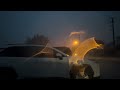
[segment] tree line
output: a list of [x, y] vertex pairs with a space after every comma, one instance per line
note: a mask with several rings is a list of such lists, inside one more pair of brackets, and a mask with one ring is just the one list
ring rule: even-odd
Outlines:
[[45, 45], [51, 40], [47, 39], [49, 38], [45, 36], [40, 34], [37, 34], [32, 37], [27, 37], [26, 41], [25, 39], [25, 44], [30, 44], [41, 45]]

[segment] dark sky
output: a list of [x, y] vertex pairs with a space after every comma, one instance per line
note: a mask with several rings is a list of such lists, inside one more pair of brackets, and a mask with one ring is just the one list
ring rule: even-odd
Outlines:
[[111, 41], [112, 41], [112, 34], [110, 25], [110, 21], [109, 17], [114, 16], [115, 18], [115, 32], [116, 36], [120, 35], [120, 31], [119, 33], [120, 27], [120, 11], [0, 11], [0, 46], [2, 46], [5, 44], [11, 43], [15, 43], [24, 42], [27, 37], [31, 37], [35, 34], [42, 34], [46, 36], [53, 42], [57, 45], [63, 45], [64, 42], [66, 37], [73, 31], [81, 31], [79, 30], [85, 31], [88, 36], [91, 37], [95, 37], [106, 42], [107, 43]]

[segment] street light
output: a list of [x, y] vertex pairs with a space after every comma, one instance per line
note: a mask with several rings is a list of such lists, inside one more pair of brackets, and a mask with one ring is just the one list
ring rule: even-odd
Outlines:
[[79, 44], [79, 41], [75, 40], [73, 43], [74, 46], [75, 44], [75, 46]]

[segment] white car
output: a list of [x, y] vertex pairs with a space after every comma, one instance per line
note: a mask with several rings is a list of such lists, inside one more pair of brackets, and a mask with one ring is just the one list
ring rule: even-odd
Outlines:
[[[60, 50], [57, 49], [52, 47], [48, 47], [41, 45], [12, 45], [14, 46], [9, 46], [9, 47], [4, 49], [4, 50], [0, 52], [0, 78], [5, 79], [17, 79], [34, 78], [71, 78], [71, 64], [70, 64], [68, 55]], [[93, 68], [96, 68], [96, 63], [94, 66], [93, 64], [88, 62], [87, 64], [91, 65], [93, 69], [95, 72], [94, 77], [99, 77], [99, 74], [96, 74], [96, 69]]]

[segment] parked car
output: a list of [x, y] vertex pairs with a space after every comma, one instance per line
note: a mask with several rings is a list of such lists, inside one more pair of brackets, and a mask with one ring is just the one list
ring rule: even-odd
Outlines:
[[[6, 68], [5, 70], [1, 70], [0, 75], [8, 77], [11, 73], [15, 76], [17, 75], [18, 77], [16, 78], [29, 78], [52, 77], [58, 77], [69, 78], [69, 59], [68, 59], [66, 54], [54, 48], [50, 47], [46, 47], [42, 45], [14, 45], [16, 46], [11, 46], [5, 49], [1, 52], [0, 53], [0, 68]], [[6, 67], [12, 68], [13, 69], [11, 70], [15, 72], [10, 72], [9, 71]], [[7, 75], [3, 75], [6, 74], [7, 72]]]
[[[3, 79], [20, 79], [43, 78], [72, 78], [73, 76], [74, 71], [73, 70], [71, 67], [72, 66], [73, 68], [72, 62], [71, 64], [69, 60], [71, 56], [67, 56], [69, 55], [59, 49], [53, 47], [49, 47], [41, 45], [13, 45], [6, 48], [2, 51], [0, 53], [0, 78]], [[94, 73], [96, 73], [96, 65], [94, 62], [95, 65], [90, 61], [81, 65], [85, 66], [85, 64], [91, 67], [92, 70], [95, 71]], [[79, 67], [82, 66], [78, 64], [74, 66], [76, 69], [79, 65]], [[93, 77], [97, 77], [100, 75], [98, 74], [94, 74]], [[81, 77], [79, 74], [78, 77]], [[76, 76], [75, 78], [77, 78]], [[77, 74], [76, 75], [77, 77]]]
[[66, 47], [54, 47], [56, 48], [68, 55], [69, 59], [69, 64], [70, 68], [69, 66], [70, 70], [70, 78], [77, 79], [75, 78], [89, 79], [99, 79], [100, 77], [100, 67], [98, 63], [92, 60], [84, 59], [84, 61], [78, 60], [78, 61], [77, 65], [75, 62], [75, 65], [73, 61], [70, 61], [70, 59], [72, 55], [72, 50], [71, 52], [70, 48]]

